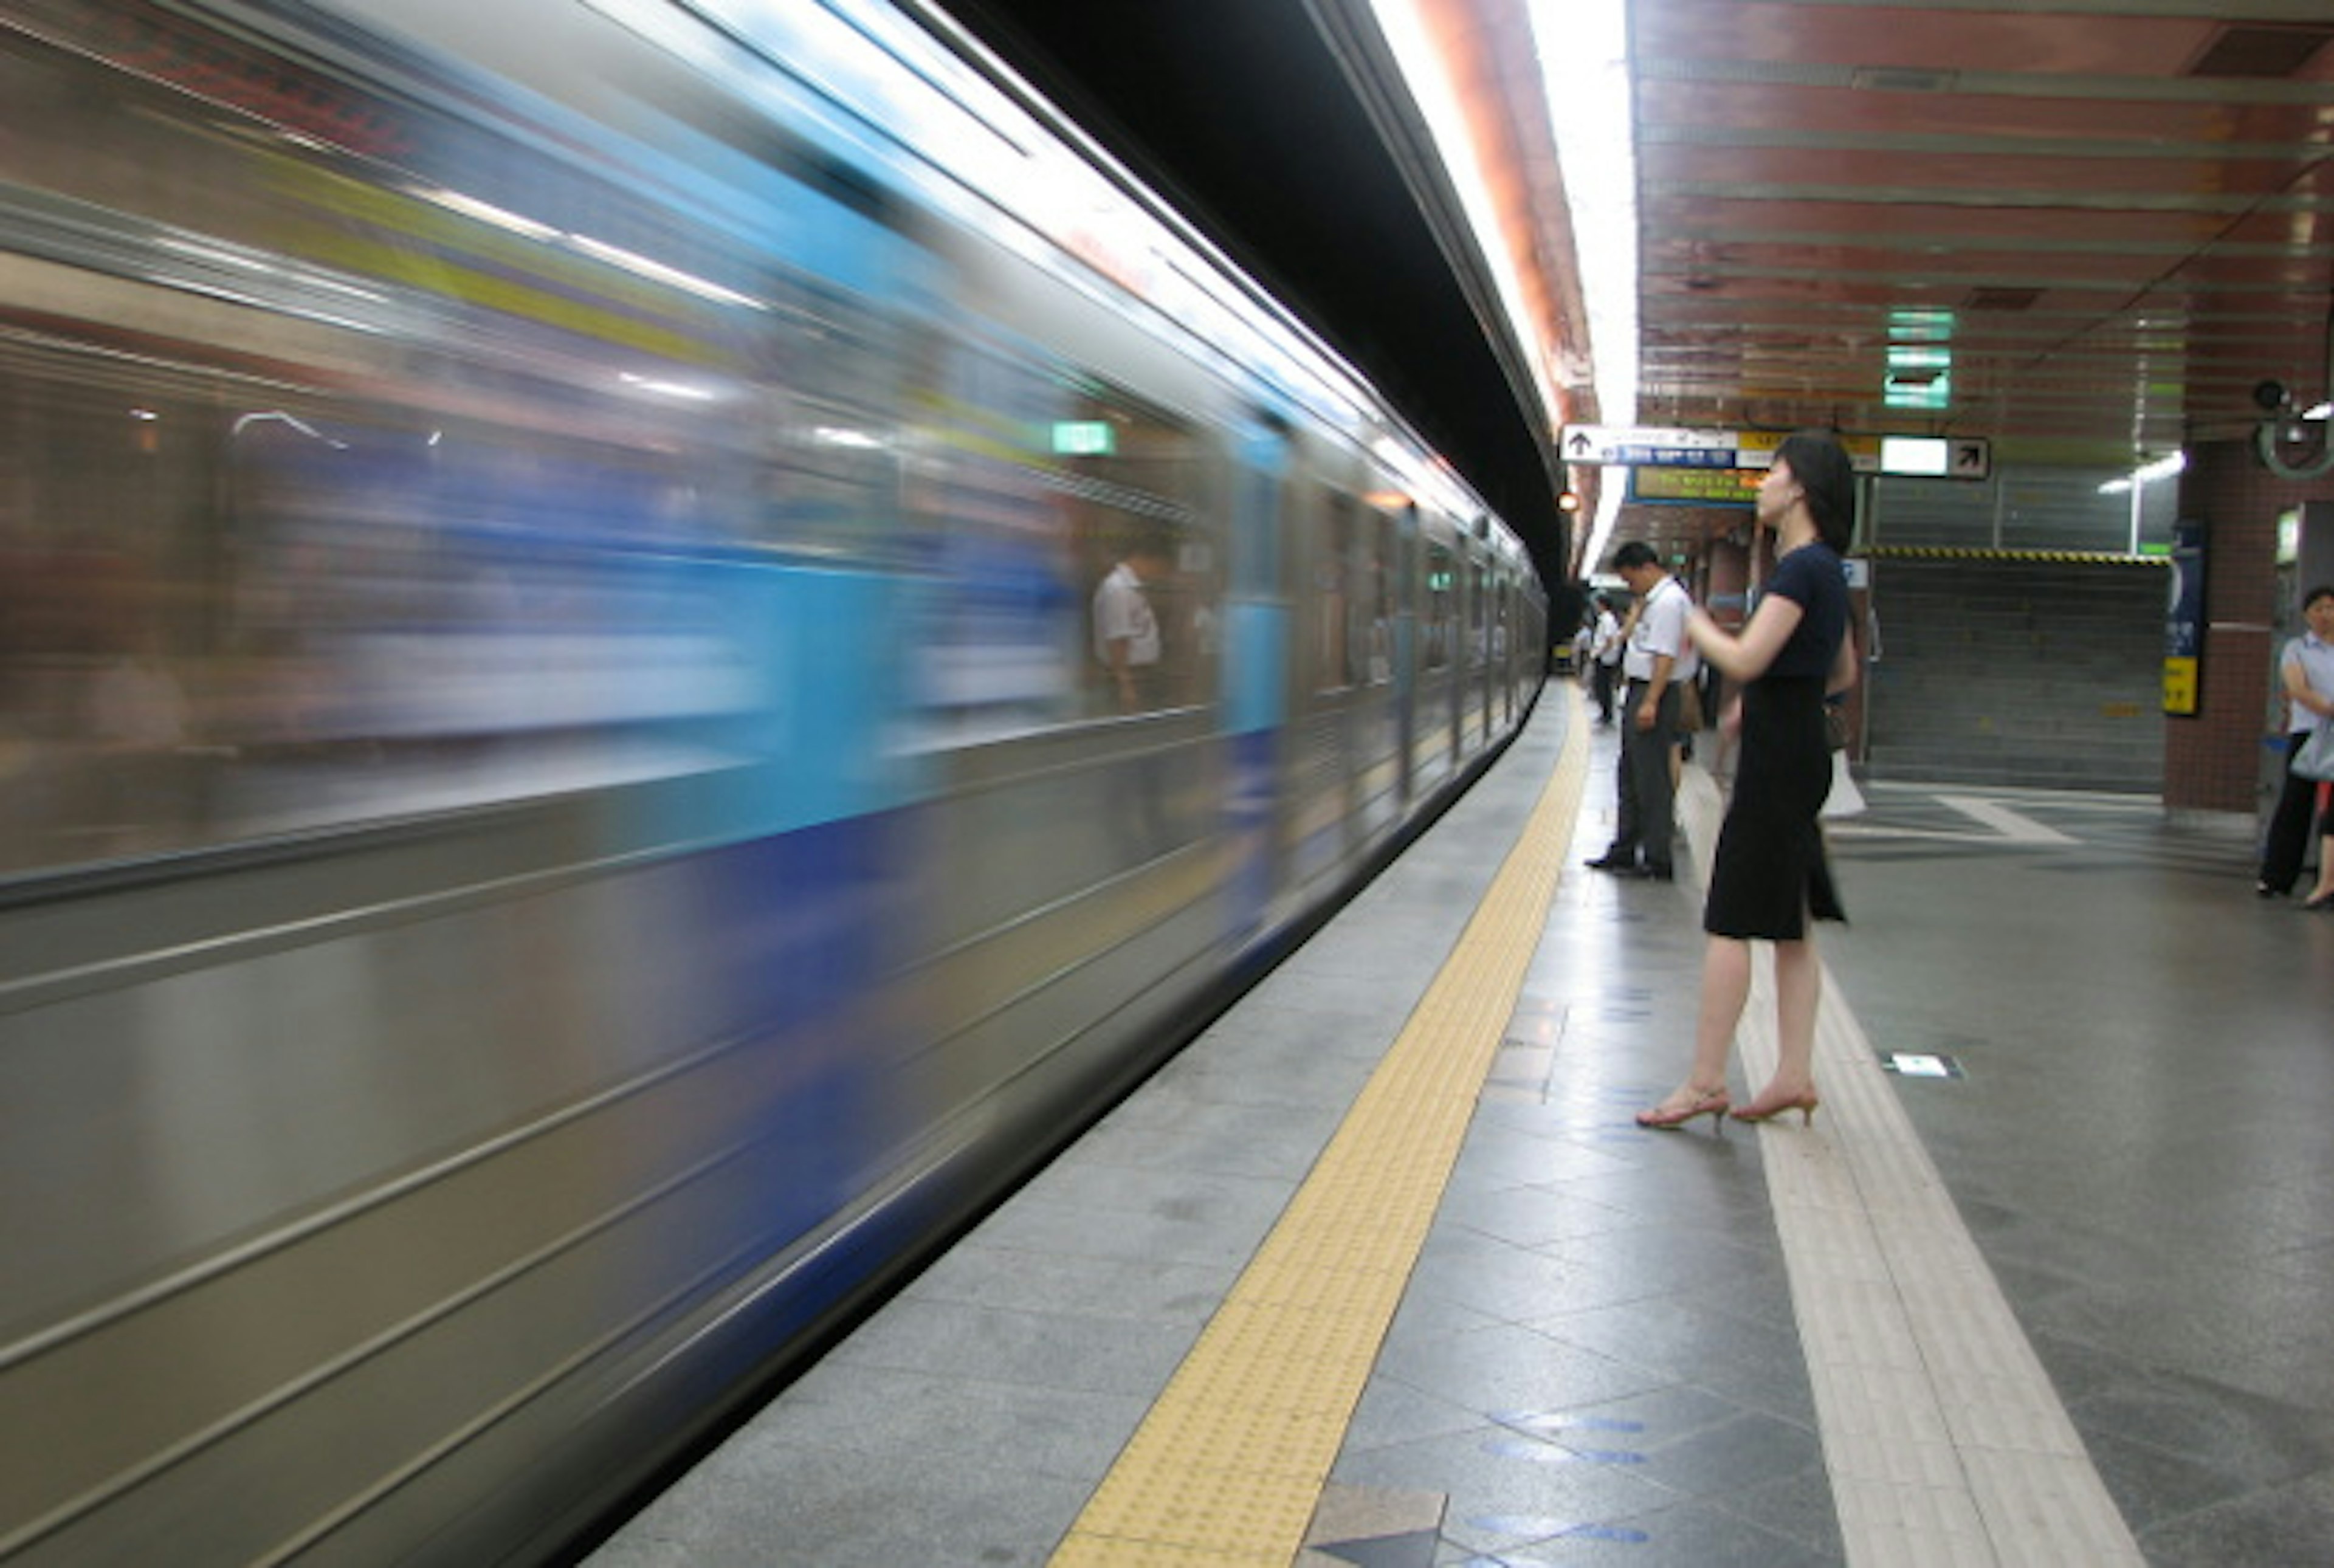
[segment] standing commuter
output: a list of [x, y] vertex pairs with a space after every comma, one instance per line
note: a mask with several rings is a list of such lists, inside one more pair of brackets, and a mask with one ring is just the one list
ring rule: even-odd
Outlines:
[[1818, 1104], [1811, 1058], [1821, 978], [1809, 918], [1844, 919], [1817, 819], [1832, 779], [1824, 715], [1825, 696], [1852, 685], [1857, 674], [1844, 563], [1854, 520], [1854, 471], [1845, 450], [1828, 434], [1803, 432], [1785, 439], [1758, 492], [1758, 520], [1776, 531], [1777, 564], [1771, 580], [1741, 636], [1729, 635], [1703, 611], [1692, 613], [1688, 635], [1704, 658], [1742, 689], [1740, 750], [1735, 786], [1714, 852], [1703, 923], [1707, 938], [1694, 1056], [1686, 1080], [1660, 1104], [1635, 1118], [1643, 1127], [1672, 1130], [1703, 1114], [1718, 1119], [1730, 1112], [1727, 1061], [1751, 982], [1751, 940], [1773, 942], [1779, 1061], [1774, 1077], [1735, 1117], [1756, 1122], [1797, 1108], [1809, 1122]]
[[[2306, 632], [2288, 643], [2280, 659], [2281, 684], [2291, 713], [2282, 786], [2267, 833], [2256, 889], [2262, 899], [2282, 897], [2291, 892], [2303, 867], [2318, 783], [2292, 773], [2291, 762], [2313, 730], [2334, 716], [2334, 584], [2320, 584], [2310, 589], [2303, 601]], [[2320, 839], [2334, 833], [2334, 813], [2319, 820]], [[2329, 884], [2321, 850], [2320, 888]], [[2309, 907], [2322, 907], [2314, 892]]]
[[1594, 620], [1590, 634], [1589, 658], [1592, 692], [1598, 709], [1600, 727], [1610, 726], [1614, 720], [1615, 689], [1623, 651], [1622, 630], [1607, 599], [1600, 594], [1593, 597]]
[[1683, 685], [1693, 677], [1698, 663], [1686, 640], [1686, 621], [1693, 606], [1683, 586], [1664, 571], [1651, 546], [1632, 539], [1616, 551], [1613, 564], [1637, 599], [1620, 667], [1625, 683], [1621, 753], [1616, 779], [1617, 815], [1615, 836], [1603, 855], [1587, 862], [1593, 869], [1665, 881], [1673, 880], [1674, 783], [1671, 757], [1679, 734]]

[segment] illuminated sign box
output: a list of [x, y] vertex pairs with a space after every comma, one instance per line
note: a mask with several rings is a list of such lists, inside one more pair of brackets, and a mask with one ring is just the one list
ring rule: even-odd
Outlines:
[[1746, 507], [1752, 505], [1764, 473], [1751, 468], [1664, 467], [1633, 467], [1631, 471], [1631, 499], [1643, 503]]
[[1052, 449], [1055, 454], [1065, 456], [1108, 456], [1115, 453], [1114, 428], [1106, 421], [1060, 421], [1052, 426]]
[[1950, 443], [1943, 438], [1882, 437], [1880, 467], [1884, 475], [1944, 477], [1952, 472]]

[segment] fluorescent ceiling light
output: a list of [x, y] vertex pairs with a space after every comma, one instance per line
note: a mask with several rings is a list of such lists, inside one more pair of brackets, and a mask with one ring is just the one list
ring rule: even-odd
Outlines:
[[[1567, 201], [1584, 302], [1599, 422], [1624, 427], [1636, 422], [1639, 369], [1638, 246], [1634, 111], [1625, 0], [1532, 0], [1529, 13]], [[1609, 467], [1604, 470], [1596, 515], [1580, 562], [1583, 570], [1596, 567], [1613, 532], [1626, 487], [1625, 470]]]
[[1552, 343], [1528, 307], [1515, 257], [1536, 253], [1531, 236], [1509, 236], [1505, 231], [1462, 106], [1443, 58], [1420, 15], [1417, 0], [1371, 0], [1376, 21], [1462, 206], [1478, 250], [1489, 270], [1516, 344], [1524, 356], [1546, 420], [1564, 418], [1564, 407], [1548, 368]]

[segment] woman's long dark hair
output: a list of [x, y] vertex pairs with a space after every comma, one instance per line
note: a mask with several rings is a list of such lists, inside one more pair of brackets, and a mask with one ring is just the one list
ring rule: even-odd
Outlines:
[[1799, 483], [1823, 542], [1837, 553], [1847, 554], [1853, 540], [1856, 515], [1855, 476], [1852, 462], [1840, 443], [1828, 432], [1806, 429], [1788, 437], [1777, 449], [1776, 459], [1787, 464], [1795, 481]]

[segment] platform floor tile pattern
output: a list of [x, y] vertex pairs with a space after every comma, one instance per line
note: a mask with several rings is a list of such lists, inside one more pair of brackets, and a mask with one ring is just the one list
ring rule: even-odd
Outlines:
[[[1677, 1078], [1691, 1033], [1702, 945], [1693, 886], [1617, 882], [1578, 867], [1609, 832], [1611, 743], [1554, 689], [1523, 738], [1479, 788], [1302, 952], [595, 1555], [596, 1567], [1041, 1563], [1051, 1560], [1278, 1220], [1448, 957], [1568, 745], [1587, 746], [1588, 778], [1551, 905], [1406, 1292], [1375, 1355], [1296, 1562], [1393, 1567], [2068, 1562], [2049, 1491], [2027, 1498], [2032, 1528], [1977, 1529], [1952, 1503], [1909, 1520], [1901, 1486], [1875, 1507], [1853, 1454], [1887, 1477], [1920, 1449], [1921, 1430], [1826, 1431], [1828, 1327], [1793, 1309], [1809, 1255], [1787, 1252], [1790, 1182], [1769, 1162], [1843, 1147], [1849, 1107], [1828, 1102], [1814, 1126], [1646, 1134], [1629, 1119]], [[1828, 1095], [1885, 1097], [1942, 1182], [1942, 1244], [1895, 1243], [1974, 1267], [2048, 1392], [2028, 1417], [2077, 1432], [2108, 1499], [2153, 1568], [2334, 1563], [2334, 923], [2252, 898], [2247, 823], [2168, 822], [2151, 802], [1885, 786], [1835, 840], [1854, 925], [1823, 933], [1834, 985], [1823, 1051], [1861, 1053], [1868, 1082], [1827, 1054]], [[1930, 1081], [1882, 1073], [1888, 1051], [1951, 1056], [1964, 1076]], [[2016, 1451], [1975, 1431], [1965, 1473]]]

